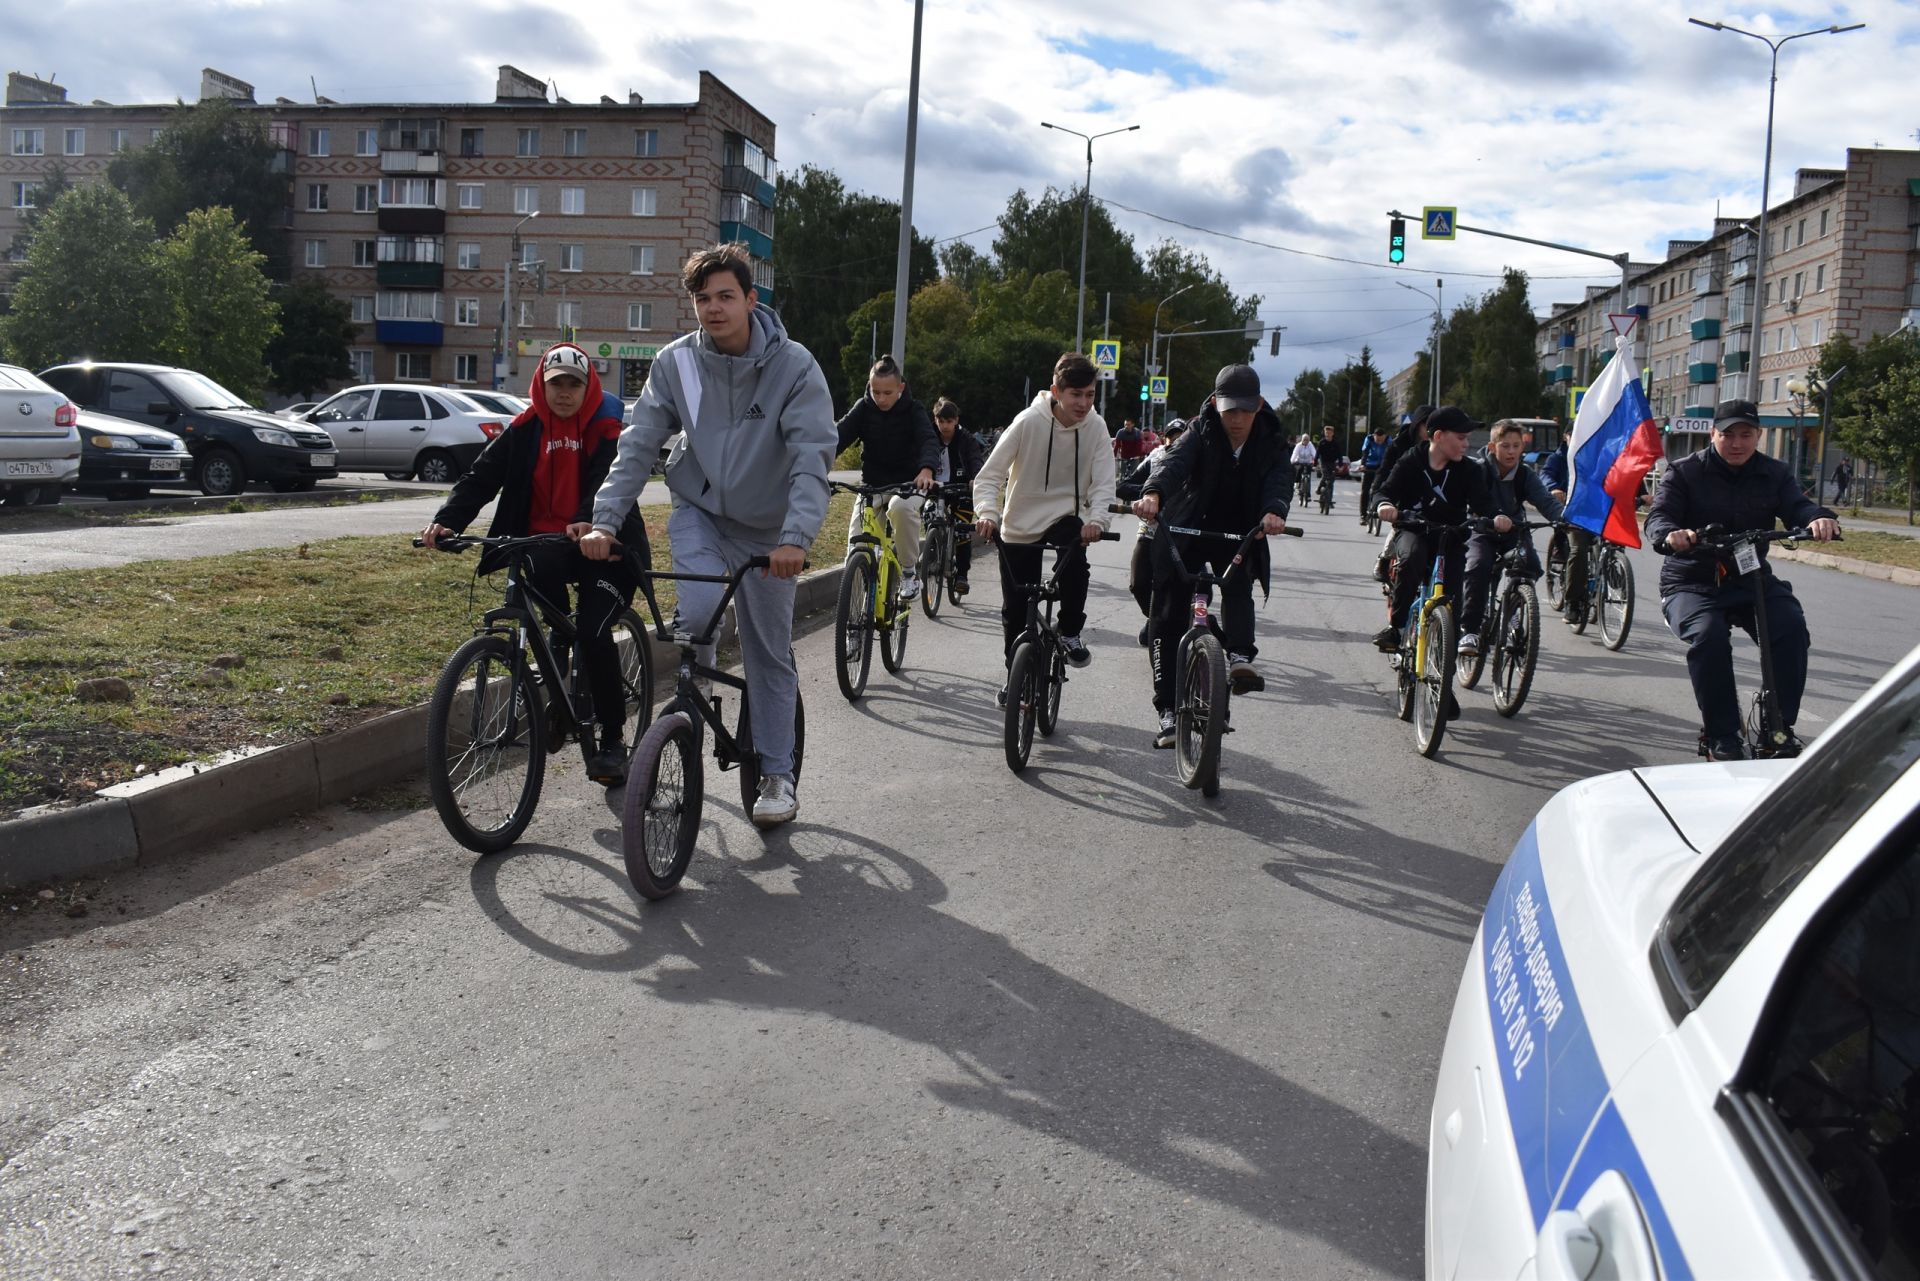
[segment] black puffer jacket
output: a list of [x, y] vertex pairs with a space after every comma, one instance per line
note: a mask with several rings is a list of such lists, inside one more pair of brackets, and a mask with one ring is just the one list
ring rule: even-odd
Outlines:
[[889, 410], [882, 410], [867, 396], [862, 396], [838, 423], [838, 452], [843, 452], [857, 441], [862, 443], [862, 481], [871, 486], [895, 485], [909, 482], [922, 468], [935, 468], [941, 447], [929, 413], [919, 402], [904, 393]]
[[[1719, 525], [1729, 532], [1774, 529], [1777, 520], [1789, 527], [1803, 526], [1818, 518], [1835, 518], [1835, 513], [1804, 496], [1786, 463], [1757, 453], [1745, 465], [1734, 469], [1710, 446], [1670, 464], [1657, 492], [1644, 531], [1649, 543], [1675, 531]], [[1710, 590], [1718, 584], [1716, 558], [1710, 553], [1693, 552], [1665, 557], [1659, 586], [1663, 596], [1682, 590]], [[1758, 548], [1763, 560], [1767, 547]]]
[[[1162, 524], [1243, 534], [1269, 512], [1285, 519], [1295, 477], [1283, 428], [1269, 406], [1260, 408], [1237, 461], [1216, 408], [1209, 402], [1201, 414], [1188, 420], [1188, 428], [1145, 482], [1141, 493], [1160, 496]], [[1155, 538], [1152, 553], [1156, 586], [1178, 580], [1166, 538]], [[1269, 557], [1266, 539], [1256, 539], [1249, 554], [1248, 570], [1264, 591], [1269, 585]], [[1183, 557], [1194, 554], [1183, 548]]]
[[985, 448], [979, 438], [965, 428], [956, 428], [953, 439], [941, 447], [947, 458], [947, 484], [970, 484], [983, 465], [986, 457]]

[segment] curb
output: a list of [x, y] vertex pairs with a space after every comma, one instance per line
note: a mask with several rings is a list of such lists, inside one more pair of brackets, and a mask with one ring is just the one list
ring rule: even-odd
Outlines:
[[1920, 586], [1920, 571], [1903, 567], [1889, 566], [1831, 554], [1775, 547], [1769, 550], [1769, 556], [1796, 563], [1800, 563], [1908, 586]]
[[[342, 730], [276, 748], [240, 750], [209, 761], [186, 764], [100, 790], [92, 801], [68, 808], [36, 810], [0, 823], [0, 890], [134, 866], [194, 853], [217, 842], [415, 775], [422, 769], [427, 707], [425, 703], [378, 716]], [[836, 566], [804, 576], [795, 587], [795, 622], [836, 605], [842, 570]], [[660, 675], [672, 673], [679, 660], [678, 647], [652, 637], [657, 697], [665, 694]], [[722, 646], [735, 639], [731, 611], [718, 631]]]

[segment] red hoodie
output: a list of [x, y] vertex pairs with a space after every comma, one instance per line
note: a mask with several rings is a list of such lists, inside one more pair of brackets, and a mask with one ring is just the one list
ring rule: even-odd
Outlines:
[[581, 517], [581, 474], [583, 465], [604, 443], [617, 440], [624, 424], [616, 409], [610, 406], [591, 361], [587, 360], [587, 386], [578, 411], [570, 418], [557, 418], [547, 402], [545, 380], [537, 368], [529, 392], [533, 407], [515, 418], [510, 429], [529, 430], [536, 421], [542, 428], [538, 458], [532, 480], [529, 533], [559, 533]]

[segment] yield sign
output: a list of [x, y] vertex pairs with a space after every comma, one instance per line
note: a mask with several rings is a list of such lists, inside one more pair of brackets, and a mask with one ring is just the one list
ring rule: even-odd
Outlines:
[[1608, 313], [1608, 318], [1617, 336], [1624, 339], [1629, 336], [1639, 317], [1632, 313]]

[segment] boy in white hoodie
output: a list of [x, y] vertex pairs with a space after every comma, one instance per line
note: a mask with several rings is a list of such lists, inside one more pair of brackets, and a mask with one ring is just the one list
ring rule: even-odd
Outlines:
[[1059, 573], [1062, 595], [1057, 621], [1067, 659], [1074, 667], [1086, 667], [1092, 656], [1081, 639], [1089, 580], [1085, 548], [1100, 539], [1109, 522], [1108, 508], [1115, 498], [1116, 474], [1111, 442], [1104, 421], [1093, 409], [1097, 371], [1087, 356], [1069, 351], [1057, 360], [1051, 385], [999, 435], [973, 486], [979, 533], [1000, 546], [1004, 659], [1010, 663], [1013, 644], [1025, 626], [1026, 602], [1022, 585], [1043, 581], [1044, 549], [1060, 547]]

